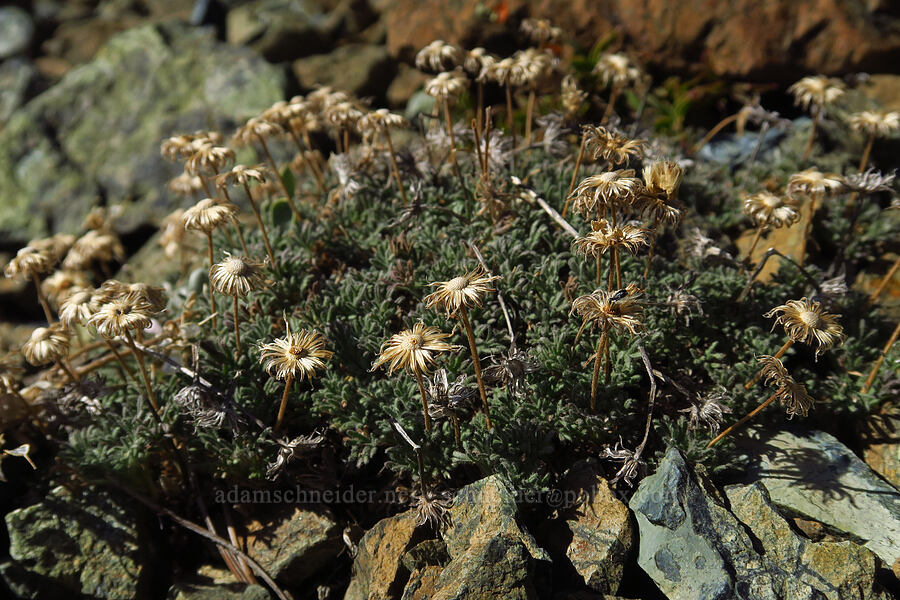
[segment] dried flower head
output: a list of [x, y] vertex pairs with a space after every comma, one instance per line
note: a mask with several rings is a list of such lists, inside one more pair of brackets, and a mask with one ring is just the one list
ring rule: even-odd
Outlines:
[[561, 84], [560, 99], [565, 115], [566, 119], [573, 119], [581, 107], [588, 96], [587, 92], [581, 90], [576, 79], [573, 75], [569, 74], [563, 78]]
[[50, 272], [57, 262], [54, 258], [54, 254], [48, 249], [40, 250], [31, 246], [25, 246], [18, 251], [16, 256], [7, 264], [4, 271], [7, 277], [15, 277], [20, 275], [27, 277], [38, 276]]
[[292, 439], [278, 439], [277, 441], [279, 448], [275, 461], [267, 465], [266, 477], [270, 480], [275, 480], [289, 463], [294, 459], [306, 452], [315, 448], [321, 444], [325, 439], [323, 435], [319, 433], [314, 433], [309, 435], [299, 436]]
[[151, 308], [147, 303], [129, 301], [125, 299], [116, 299], [99, 306], [88, 322], [89, 326], [95, 327], [103, 337], [110, 338], [122, 335], [132, 330], [143, 330], [151, 325]]
[[811, 76], [802, 78], [787, 89], [795, 98], [795, 103], [803, 108], [808, 109], [813, 105], [819, 112], [843, 95], [845, 90], [843, 85], [840, 81], [820, 76]]
[[214, 264], [209, 271], [209, 279], [214, 289], [220, 293], [232, 296], [246, 296], [251, 291], [263, 287], [264, 281], [262, 270], [263, 263], [239, 256], [234, 256], [226, 252], [226, 258], [222, 262]]
[[259, 142], [260, 141], [280, 135], [283, 131], [281, 127], [276, 124], [257, 117], [251, 117], [242, 127], [237, 130], [232, 139], [232, 143], [238, 146], [248, 146]]
[[893, 191], [892, 186], [897, 173], [884, 174], [874, 169], [869, 169], [863, 173], [855, 173], [844, 177], [844, 187], [846, 191], [869, 194]]
[[28, 341], [23, 345], [22, 350], [27, 361], [31, 364], [37, 366], [57, 361], [65, 357], [68, 353], [70, 341], [69, 333], [64, 326], [57, 322], [47, 327], [40, 327], [34, 330]]
[[186, 171], [168, 181], [167, 189], [174, 194], [186, 197], [191, 197], [200, 192], [203, 188], [203, 183], [199, 175], [192, 175]]
[[301, 380], [305, 377], [310, 379], [316, 375], [316, 369], [325, 369], [325, 361], [331, 358], [333, 353], [325, 349], [325, 337], [313, 330], [302, 330], [296, 333], [291, 332], [290, 324], [285, 317], [285, 335], [259, 347], [261, 351], [259, 362], [265, 364], [264, 368], [270, 375], [280, 380]]
[[603, 159], [610, 162], [614, 167], [628, 162], [631, 157], [639, 157], [643, 155], [647, 142], [639, 139], [632, 139], [616, 131], [600, 126], [584, 125], [582, 129], [585, 140], [585, 148], [595, 160]]
[[679, 222], [682, 216], [682, 206], [678, 199], [678, 192], [683, 178], [684, 170], [676, 163], [669, 161], [654, 161], [643, 168], [644, 189], [637, 198], [641, 215], [651, 217], [656, 221], [673, 224]]
[[743, 211], [757, 227], [772, 227], [776, 228], [787, 227], [800, 220], [800, 201], [793, 197], [777, 195], [767, 191], [762, 191], [744, 198]]
[[554, 60], [552, 56], [545, 51], [535, 48], [529, 48], [515, 53], [512, 57], [521, 73], [521, 79], [523, 83], [535, 84], [550, 73], [554, 65]]
[[851, 128], [856, 131], [870, 135], [881, 137], [887, 136], [900, 129], [900, 112], [894, 111], [861, 111], [863, 112], [853, 114], [848, 117], [848, 122]]
[[350, 100], [335, 103], [328, 106], [324, 109], [323, 114], [325, 121], [334, 127], [343, 128], [350, 130], [354, 130], [357, 126], [358, 122], [364, 115], [364, 110], [357, 102]]
[[405, 127], [409, 123], [401, 116], [391, 112], [387, 109], [381, 108], [367, 113], [360, 119], [358, 127], [362, 131], [368, 131], [372, 132], [388, 130], [388, 129]]
[[74, 324], [86, 324], [93, 313], [93, 306], [91, 301], [94, 293], [93, 289], [83, 289], [72, 292], [60, 306], [59, 317], [61, 323], [68, 327]]
[[461, 65], [463, 58], [463, 53], [460, 48], [452, 44], [447, 43], [441, 40], [435, 40], [430, 43], [419, 51], [415, 59], [415, 66], [421, 70], [429, 70], [436, 73], [452, 69]]
[[[627, 486], [633, 485], [634, 479], [641, 475], [646, 469], [646, 463], [640, 457], [640, 453], [625, 448], [621, 439], [612, 447], [607, 446], [603, 450], [602, 457], [622, 463], [622, 465], [613, 478], [609, 483], [615, 483], [620, 480], [624, 481]], [[640, 446], [639, 450], [644, 450]]]
[[74, 235], [63, 233], [58, 233], [48, 238], [36, 239], [31, 241], [26, 245], [41, 251], [49, 251], [56, 262], [61, 261], [75, 243], [76, 239]]
[[636, 254], [640, 247], [648, 245], [648, 237], [650, 232], [646, 229], [627, 224], [613, 224], [605, 219], [591, 221], [592, 231], [585, 236], [579, 237], [574, 240], [573, 245], [576, 251], [589, 256], [599, 256], [614, 248], [618, 248], [626, 250], [632, 254]]
[[684, 238], [680, 242], [680, 251], [683, 256], [704, 260], [709, 259], [716, 259], [731, 260], [733, 257], [726, 251], [715, 245], [715, 240], [704, 235], [702, 231], [698, 228], [694, 227], [688, 231]]
[[699, 428], [703, 422], [709, 429], [710, 433], [714, 435], [718, 433], [725, 414], [731, 413], [732, 409], [723, 403], [727, 396], [727, 391], [722, 385], [717, 388], [697, 397], [697, 401], [687, 408], [680, 411], [688, 414], [688, 428], [692, 430]]
[[240, 422], [237, 416], [233, 411], [225, 409], [222, 404], [210, 390], [199, 385], [194, 384], [181, 388], [172, 398], [174, 403], [193, 423], [195, 431], [202, 429], [220, 429], [227, 420], [232, 429]]
[[236, 221], [237, 207], [231, 203], [217, 202], [216, 200], [207, 198], [202, 200], [184, 212], [183, 219], [183, 227], [188, 230], [198, 230], [208, 234], [224, 224]]
[[483, 75], [486, 68], [497, 61], [497, 57], [487, 52], [484, 48], [478, 47], [467, 52], [464, 60], [463, 67], [470, 76], [480, 81], [484, 81]]
[[94, 262], [107, 263], [114, 261], [121, 262], [125, 260], [125, 251], [117, 235], [109, 231], [91, 230], [76, 240], [63, 261], [62, 268], [70, 270], [88, 270]]
[[456, 348], [446, 341], [451, 335], [443, 333], [436, 327], [426, 326], [420, 321], [411, 328], [393, 335], [383, 343], [379, 352], [379, 356], [369, 370], [373, 371], [388, 362], [388, 373], [392, 374], [399, 369], [405, 369], [414, 374], [418, 373], [422, 374], [430, 372], [430, 367], [435, 364], [436, 353], [450, 351]]
[[431, 490], [427, 490], [424, 495], [418, 492], [413, 492], [412, 497], [415, 502], [415, 506], [417, 517], [415, 522], [419, 525], [423, 525], [427, 524], [434, 529], [438, 529], [449, 524], [450, 516], [448, 512], [452, 505], [452, 496], [448, 493], [439, 493]]
[[601, 56], [592, 71], [599, 76], [603, 86], [608, 86], [612, 85], [623, 86], [639, 82], [643, 76], [641, 69], [636, 66], [626, 55], [619, 53], [609, 53]]
[[608, 210], [617, 210], [631, 204], [642, 187], [641, 181], [634, 177], [635, 171], [630, 169], [612, 171], [590, 176], [582, 180], [573, 192], [574, 201], [573, 209], [587, 218], [595, 214], [597, 208], [604, 208]]
[[505, 386], [513, 397], [521, 396], [524, 392], [524, 380], [526, 375], [535, 372], [539, 369], [539, 364], [529, 356], [526, 352], [513, 347], [508, 353], [490, 357], [490, 365], [483, 370], [483, 377], [486, 384], [493, 386]]
[[467, 78], [461, 70], [456, 70], [449, 72], [442, 72], [427, 82], [425, 86], [425, 92], [439, 101], [446, 101], [453, 102], [467, 89]]
[[632, 334], [636, 334], [644, 327], [640, 319], [643, 313], [643, 309], [639, 299], [643, 291], [634, 284], [629, 284], [625, 289], [617, 291], [608, 291], [597, 289], [592, 293], [578, 297], [573, 302], [571, 312], [576, 312], [583, 318], [583, 323], [579, 331], [579, 335], [589, 323], [591, 327], [598, 326], [607, 326], [618, 331], [626, 330]]
[[226, 167], [227, 164], [235, 159], [235, 152], [226, 146], [218, 146], [208, 143], [204, 143], [195, 149], [185, 163], [185, 169], [188, 174], [195, 175], [212, 171], [217, 173]]
[[467, 375], [461, 375], [451, 384], [448, 379], [446, 370], [442, 368], [435, 372], [433, 380], [429, 380], [426, 392], [429, 401], [428, 408], [430, 417], [436, 420], [468, 413], [472, 408], [472, 402], [478, 393], [476, 388], [466, 385]]
[[508, 57], [492, 63], [486, 66], [482, 74], [483, 78], [494, 82], [502, 86], [519, 86], [524, 84], [527, 79], [527, 75], [523, 70], [521, 65], [514, 57]]
[[162, 246], [164, 254], [168, 259], [176, 256], [184, 246], [185, 242], [185, 230], [183, 220], [185, 211], [182, 209], [177, 209], [163, 219], [160, 228], [159, 244]]
[[803, 194], [810, 196], [823, 196], [828, 193], [833, 192], [840, 191], [844, 185], [842, 179], [839, 175], [832, 173], [823, 173], [814, 168], [810, 168], [801, 172], [793, 174], [789, 179], [787, 190], [789, 195]]
[[520, 29], [533, 43], [540, 44], [555, 42], [561, 38], [563, 33], [561, 28], [553, 26], [549, 20], [536, 18], [525, 18], [520, 25]]
[[430, 308], [437, 305], [441, 305], [450, 313], [454, 313], [463, 306], [468, 308], [481, 305], [484, 295], [495, 290], [490, 286], [491, 282], [499, 278], [499, 276], [487, 275], [485, 271], [480, 267], [448, 281], [432, 283], [429, 285], [438, 289], [424, 298], [426, 307]]
[[55, 272], [41, 283], [42, 290], [46, 297], [58, 305], [64, 301], [73, 291], [80, 289], [89, 287], [90, 283], [86, 275], [80, 271], [59, 270]]
[[763, 365], [761, 371], [765, 385], [773, 385], [777, 387], [776, 396], [782, 406], [786, 407], [786, 412], [790, 419], [797, 414], [805, 417], [816, 401], [808, 393], [805, 386], [794, 381], [779, 358], [767, 355], [759, 357], [758, 361]]
[[789, 338], [796, 342], [801, 342], [809, 344], [815, 341], [816, 345], [816, 358], [824, 351], [841, 344], [846, 337], [836, 319], [840, 316], [826, 313], [819, 302], [809, 300], [805, 296], [799, 300], [789, 300], [783, 305], [777, 306], [763, 316], [769, 318], [778, 315], [773, 325], [782, 324]]

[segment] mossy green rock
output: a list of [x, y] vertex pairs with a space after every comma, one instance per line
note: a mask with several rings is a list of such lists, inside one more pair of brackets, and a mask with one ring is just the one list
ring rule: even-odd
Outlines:
[[232, 584], [228, 585], [223, 584], [217, 585], [189, 584], [177, 584], [170, 589], [167, 600], [270, 600], [271, 596], [267, 589], [259, 585]]
[[463, 488], [457, 494], [450, 512], [451, 525], [442, 532], [451, 560], [443, 570], [435, 585], [434, 600], [455, 600], [489, 598], [523, 599], [538, 597], [536, 577], [541, 570], [549, 566], [550, 558], [546, 551], [539, 547], [533, 537], [518, 523], [515, 497], [510, 487], [499, 476], [491, 476]]
[[164, 184], [181, 169], [160, 157], [159, 144], [166, 136], [203, 129], [215, 128], [227, 131], [284, 96], [284, 74], [245, 48], [237, 48], [216, 41], [212, 31], [171, 22], [136, 28], [111, 38], [91, 62], [69, 71], [61, 81], [14, 113], [0, 135], [0, 235], [21, 240], [53, 230], [75, 230], [98, 197], [116, 202], [129, 199], [121, 225], [125, 230], [158, 218], [175, 205]]
[[116, 600], [149, 598], [150, 575], [148, 568], [152, 555], [145, 546], [139, 514], [126, 505], [97, 490], [90, 490], [77, 497], [62, 487], [56, 487], [40, 503], [10, 512], [5, 518], [10, 540], [9, 554], [13, 562], [3, 565], [3, 576], [10, 588], [20, 597], [31, 598], [81, 597]]

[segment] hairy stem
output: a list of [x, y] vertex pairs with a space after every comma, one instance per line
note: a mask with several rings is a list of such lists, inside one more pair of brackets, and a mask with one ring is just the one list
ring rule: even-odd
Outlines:
[[465, 305], [461, 305], [459, 312], [459, 316], [466, 332], [471, 353], [477, 381], [485, 415], [486, 426], [489, 430], [492, 428], [486, 392], [483, 380], [480, 360], [478, 354], [474, 334], [470, 323]]
[[264, 243], [269, 260], [273, 267], [277, 264], [270, 243], [267, 232], [260, 213], [259, 208], [249, 189], [249, 185], [245, 182], [243, 185], [253, 212], [258, 224]]

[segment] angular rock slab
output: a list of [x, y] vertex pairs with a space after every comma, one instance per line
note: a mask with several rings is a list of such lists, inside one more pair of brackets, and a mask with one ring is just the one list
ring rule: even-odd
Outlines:
[[612, 493], [606, 480], [597, 477], [594, 493], [587, 497], [578, 508], [574, 517], [566, 520], [572, 538], [565, 554], [589, 588], [599, 593], [614, 593], [618, 591], [626, 562], [636, 541], [634, 521], [628, 508]]
[[788, 598], [824, 598], [828, 600], [886, 600], [890, 597], [875, 580], [875, 573], [882, 563], [872, 551], [851, 541], [833, 541], [813, 542], [795, 533], [787, 522], [775, 509], [764, 487], [759, 483], [745, 486], [729, 486], [726, 491], [733, 514], [749, 528], [762, 548], [765, 559], [773, 572], [780, 572], [779, 579]]
[[116, 502], [104, 492], [93, 490], [80, 497], [75, 497], [62, 486], [52, 489], [43, 502], [9, 512], [5, 518], [10, 540], [10, 556], [14, 562], [3, 564], [3, 575], [12, 590], [22, 598], [43, 598], [64, 596], [119, 600], [127, 600], [149, 598], [149, 577], [148, 566], [151, 554], [145, 546], [137, 513], [125, 505]]
[[238, 123], [284, 97], [284, 74], [244, 48], [235, 48], [215, 40], [213, 32], [171, 23], [134, 28], [110, 39], [91, 62], [71, 70], [58, 83], [13, 113], [0, 135], [0, 235], [13, 233], [19, 241], [55, 230], [78, 230], [82, 219], [99, 196], [114, 202], [132, 199], [121, 224], [126, 230], [164, 215], [176, 201], [166, 190], [166, 181], [179, 173], [179, 167], [161, 158], [158, 145], [166, 136], [214, 127], [229, 133]]
[[264, 525], [255, 521], [249, 526], [247, 545], [249, 553], [273, 578], [290, 585], [298, 585], [313, 575], [321, 568], [334, 560], [344, 547], [341, 538], [341, 529], [334, 521], [330, 512], [326, 510], [316, 511], [295, 508], [290, 515], [283, 519]]
[[451, 525], [442, 532], [451, 560], [443, 570], [434, 586], [433, 600], [463, 600], [487, 598], [522, 599], [537, 597], [534, 578], [539, 569], [549, 565], [550, 557], [518, 523], [516, 518], [517, 508], [514, 495], [509, 486], [498, 476], [491, 476], [460, 489], [450, 510]]
[[706, 483], [686, 463], [678, 449], [670, 448], [654, 474], [644, 479], [629, 504], [635, 514], [639, 530], [639, 549], [638, 564], [652, 579], [669, 600], [721, 600], [735, 598], [750, 600], [775, 600], [781, 597], [775, 593], [776, 582], [753, 547], [752, 541], [734, 516], [704, 489]]
[[753, 430], [739, 440], [739, 446], [756, 460], [749, 473], [749, 481], [759, 481], [769, 494], [774, 505], [793, 515], [821, 522], [830, 528], [847, 534], [862, 542], [890, 567], [900, 556], [900, 492], [877, 476], [863, 461], [831, 435], [818, 431], [799, 436], [788, 431], [771, 432]]
[[360, 600], [398, 598], [403, 589], [396, 589], [403, 585], [408, 572], [402, 564], [403, 555], [412, 545], [417, 524], [416, 511], [408, 511], [382, 520], [365, 533], [358, 545], [358, 552], [353, 564], [351, 581], [343, 600]]

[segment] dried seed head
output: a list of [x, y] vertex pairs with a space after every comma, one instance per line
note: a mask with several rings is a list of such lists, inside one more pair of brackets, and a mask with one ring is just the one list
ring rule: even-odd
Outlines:
[[782, 406], [786, 408], [787, 415], [791, 418], [795, 415], [807, 416], [809, 409], [815, 404], [815, 399], [810, 396], [804, 386], [794, 381], [780, 360], [772, 356], [760, 356], [758, 360], [763, 366], [761, 372], [766, 385], [773, 385], [777, 387], [776, 396]]
[[478, 47], [467, 52], [464, 61], [463, 66], [469, 76], [479, 81], [485, 81], [482, 77], [486, 68], [497, 61], [497, 57], [487, 52], [484, 48]]
[[724, 387], [720, 386], [714, 390], [698, 397], [696, 402], [689, 407], [680, 411], [688, 414], [689, 419], [688, 428], [692, 430], [699, 428], [702, 421], [709, 429], [710, 434], [717, 435], [725, 414], [732, 412], [731, 408], [723, 403], [727, 396], [727, 391]]
[[892, 186], [897, 173], [884, 174], [874, 169], [870, 169], [862, 173], [855, 173], [844, 177], [844, 188], [848, 191], [867, 194], [871, 193], [888, 192], [893, 191]]
[[115, 262], [123, 262], [125, 258], [125, 251], [117, 235], [109, 231], [91, 230], [76, 240], [62, 264], [63, 269], [78, 271], [88, 270], [96, 262], [104, 263]]
[[521, 83], [535, 84], [540, 80], [549, 75], [554, 66], [554, 60], [552, 56], [545, 51], [535, 48], [530, 48], [516, 52], [512, 57], [521, 73]]
[[143, 330], [151, 325], [150, 310], [148, 303], [128, 301], [124, 299], [116, 299], [99, 306], [88, 322], [89, 326], [95, 327], [103, 337], [112, 338], [133, 330]]
[[379, 356], [369, 370], [373, 371], [388, 362], [388, 373], [392, 374], [399, 369], [405, 369], [414, 374], [418, 373], [423, 374], [430, 372], [431, 366], [435, 364], [436, 353], [455, 350], [453, 346], [445, 340], [451, 336], [441, 332], [437, 327], [425, 326], [423, 322], [418, 322], [412, 328], [393, 335], [381, 345]]
[[238, 146], [247, 146], [259, 143], [260, 141], [280, 135], [284, 131], [278, 125], [257, 117], [251, 117], [242, 127], [237, 130], [232, 139], [233, 143]]
[[839, 80], [831, 79], [821, 76], [809, 76], [801, 79], [788, 88], [789, 92], [794, 95], [796, 104], [808, 110], [812, 106], [820, 111], [832, 103], [844, 94], [845, 90], [844, 86]]
[[643, 74], [640, 68], [631, 61], [626, 55], [619, 53], [609, 53], [602, 55], [594, 67], [593, 72], [599, 76], [603, 86], [624, 86], [637, 83], [643, 78]]
[[521, 396], [524, 392], [524, 380], [526, 375], [535, 372], [539, 369], [539, 363], [530, 357], [527, 352], [513, 348], [506, 354], [490, 357], [490, 364], [483, 370], [483, 377], [486, 384], [493, 386], [505, 386], [513, 397]]
[[602, 159], [608, 161], [615, 166], [627, 163], [631, 157], [641, 157], [644, 153], [647, 141], [638, 139], [632, 139], [620, 133], [601, 126], [584, 125], [582, 129], [585, 137], [585, 150], [596, 160]]
[[863, 112], [851, 114], [848, 118], [848, 122], [851, 128], [859, 132], [880, 137], [884, 137], [889, 135], [900, 128], [900, 112], [894, 111], [861, 111]]
[[486, 66], [479, 79], [492, 81], [502, 86], [507, 86], [514, 87], [524, 85], [527, 80], [527, 75], [523, 69], [523, 65], [512, 56], [496, 61]]
[[576, 298], [573, 303], [571, 312], [576, 312], [584, 319], [579, 334], [588, 324], [593, 326], [609, 327], [618, 331], [627, 331], [634, 335], [643, 329], [643, 325], [640, 319], [643, 313], [643, 307], [639, 300], [643, 291], [634, 284], [630, 284], [623, 290], [617, 291], [608, 291], [597, 289], [593, 293]]
[[436, 73], [456, 68], [461, 65], [463, 58], [463, 53], [461, 49], [454, 45], [445, 42], [441, 40], [435, 40], [426, 46], [416, 55], [415, 62], [416, 67], [422, 70], [429, 70]]
[[593, 216], [599, 207], [611, 211], [619, 210], [631, 204], [642, 187], [640, 180], [634, 177], [634, 170], [617, 170], [590, 176], [582, 180], [573, 192], [574, 201], [573, 209], [586, 218]]
[[239, 256], [233, 256], [226, 252], [226, 257], [224, 261], [215, 264], [210, 268], [209, 275], [210, 281], [214, 289], [223, 294], [234, 296], [246, 296], [250, 291], [263, 287], [264, 281], [262, 270], [263, 263]]
[[227, 147], [204, 143], [195, 149], [186, 162], [185, 167], [186, 172], [192, 175], [198, 175], [202, 173], [213, 172], [217, 173], [226, 167], [227, 164], [235, 159], [235, 155], [234, 151]]
[[769, 318], [778, 315], [772, 327], [782, 323], [789, 338], [794, 341], [809, 344], [815, 341], [816, 345], [816, 359], [824, 351], [841, 344], [846, 337], [841, 326], [837, 322], [838, 315], [833, 315], [825, 312], [819, 302], [810, 301], [805, 297], [798, 300], [789, 300], [783, 305], [777, 306], [763, 316]]
[[7, 277], [15, 277], [21, 275], [25, 277], [38, 276], [50, 272], [57, 262], [50, 250], [40, 250], [31, 246], [27, 246], [20, 249], [17, 254], [6, 266], [4, 271]]
[[753, 222], [756, 227], [772, 227], [776, 228], [787, 227], [800, 220], [800, 201], [791, 196], [780, 196], [767, 191], [762, 191], [745, 198], [743, 205], [743, 211]]
[[167, 185], [167, 189], [174, 194], [186, 197], [191, 197], [200, 192], [203, 188], [203, 184], [201, 178], [197, 175], [192, 175], [184, 171], [183, 173], [171, 179]]
[[58, 306], [75, 290], [86, 288], [91, 285], [86, 275], [80, 271], [58, 270], [44, 280], [41, 284], [41, 289], [46, 297]]
[[461, 70], [457, 70], [450, 72], [443, 72], [427, 82], [425, 86], [426, 93], [431, 96], [440, 101], [446, 100], [450, 102], [454, 101], [466, 90], [467, 84], [467, 79]]
[[646, 229], [626, 224], [620, 224], [614, 225], [605, 219], [591, 221], [592, 231], [585, 236], [579, 237], [574, 240], [573, 245], [576, 251], [591, 256], [601, 255], [614, 248], [626, 250], [632, 254], [636, 254], [640, 247], [648, 245], [648, 237], [650, 232]]
[[285, 318], [286, 333], [284, 337], [277, 338], [270, 343], [260, 345], [261, 352], [259, 362], [265, 364], [264, 368], [270, 375], [280, 380], [284, 380], [288, 378], [299, 380], [306, 378], [310, 379], [316, 375], [316, 369], [325, 369], [325, 361], [331, 358], [333, 353], [325, 349], [325, 338], [316, 331], [302, 330], [298, 333], [291, 333], [289, 321]]
[[92, 299], [94, 292], [92, 289], [87, 288], [75, 291], [61, 304], [59, 314], [60, 322], [68, 327], [74, 324], [86, 324], [92, 315], [93, 311]]
[[789, 179], [787, 190], [789, 195], [803, 194], [809, 196], [813, 196], [820, 197], [832, 192], [839, 192], [843, 187], [843, 180], [839, 175], [832, 173], [823, 173], [814, 168], [810, 168], [801, 172], [793, 174]]
[[75, 243], [76, 239], [74, 235], [64, 233], [60, 233], [47, 238], [31, 240], [27, 245], [40, 251], [48, 251], [56, 262], [61, 261]]
[[183, 216], [183, 225], [185, 229], [202, 231], [208, 234], [224, 224], [236, 221], [237, 207], [233, 204], [222, 202], [207, 198], [202, 200], [190, 208], [186, 210]]
[[184, 219], [184, 209], [176, 209], [165, 218], [161, 224], [160, 229], [159, 243], [162, 247], [166, 257], [171, 258], [175, 257], [181, 250], [184, 246], [185, 242], [184, 237], [185, 231], [183, 219]]
[[534, 43], [539, 44], [543, 44], [555, 42], [561, 39], [563, 33], [561, 28], [553, 26], [549, 20], [545, 19], [531, 18], [523, 19], [519, 29]]
[[22, 347], [23, 354], [29, 363], [36, 366], [47, 364], [64, 358], [68, 354], [70, 339], [69, 334], [63, 325], [56, 323], [46, 327], [41, 327], [34, 330], [30, 338]]
[[406, 127], [409, 123], [401, 116], [391, 112], [387, 109], [383, 108], [368, 112], [359, 121], [358, 127], [361, 132], [371, 133], [385, 131], [394, 128]]
[[468, 272], [463, 275], [444, 282], [431, 283], [430, 287], [437, 287], [436, 291], [423, 298], [428, 308], [438, 305], [443, 306], [449, 314], [454, 313], [463, 306], [468, 308], [481, 305], [484, 295], [495, 290], [490, 286], [491, 282], [497, 280], [500, 276], [490, 276], [480, 267], [473, 271]]
[[645, 183], [644, 190], [637, 197], [639, 211], [642, 216], [648, 216], [657, 221], [672, 224], [679, 222], [682, 216], [682, 206], [678, 198], [678, 193], [683, 177], [684, 171], [678, 164], [670, 161], [655, 161], [644, 167], [642, 175]]
[[574, 118], [588, 96], [587, 92], [581, 90], [575, 77], [570, 74], [564, 77], [561, 83], [560, 100], [567, 120]]

